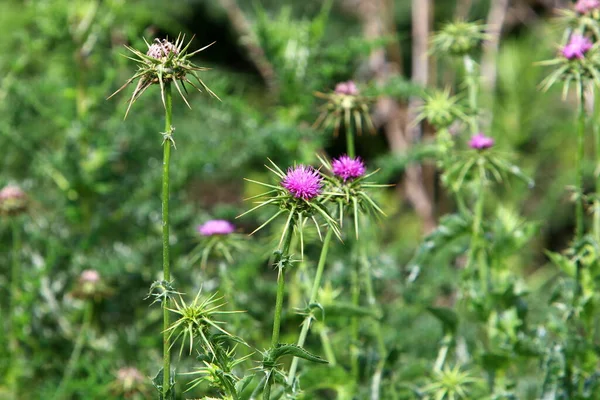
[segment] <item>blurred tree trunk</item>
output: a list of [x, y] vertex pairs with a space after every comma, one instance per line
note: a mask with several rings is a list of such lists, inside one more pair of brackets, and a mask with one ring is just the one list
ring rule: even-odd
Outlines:
[[277, 78], [275, 70], [266, 57], [264, 51], [258, 42], [251, 27], [242, 11], [235, 0], [218, 0], [221, 6], [226, 13], [233, 29], [239, 38], [239, 42], [246, 50], [249, 58], [263, 79], [270, 94], [276, 98], [278, 91]]
[[[413, 138], [413, 131], [405, 129], [412, 120], [407, 115], [406, 109], [402, 107], [396, 99], [389, 97], [385, 97], [380, 99], [376, 105], [375, 114], [379, 123], [383, 126], [391, 148], [392, 152], [402, 154], [408, 152], [412, 146]], [[372, 39], [380, 38], [387, 35], [394, 36], [395, 32], [395, 25], [385, 18], [393, 14], [393, 0], [361, 0], [356, 9], [362, 21], [365, 38]], [[420, 166], [412, 165], [406, 169], [405, 179], [403, 184], [404, 194], [415, 209], [422, 221], [424, 230], [429, 233], [435, 226], [435, 221], [431, 199], [425, 187]], [[430, 0], [413, 0], [418, 6], [414, 7], [414, 12], [421, 18], [425, 15], [425, 21], [413, 21], [413, 35], [418, 36], [412, 39], [418, 48], [412, 52], [418, 54], [416, 64], [413, 68], [413, 77], [417, 83], [422, 84], [427, 82], [427, 68], [426, 51], [421, 52], [427, 45]], [[388, 60], [385, 49], [375, 49], [369, 57], [369, 68], [379, 85], [385, 85], [390, 78], [398, 75], [402, 60]]]
[[493, 0], [488, 14], [487, 21], [488, 31], [490, 38], [485, 43], [483, 49], [482, 65], [481, 70], [484, 87], [492, 97], [496, 86], [497, 74], [497, 58], [500, 40], [509, 4], [509, 0]]

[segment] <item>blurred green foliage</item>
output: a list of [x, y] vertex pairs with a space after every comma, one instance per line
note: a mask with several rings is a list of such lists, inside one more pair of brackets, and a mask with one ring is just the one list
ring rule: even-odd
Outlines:
[[[31, 196], [30, 214], [23, 219], [22, 286], [19, 312], [19, 337], [27, 359], [22, 371], [23, 399], [47, 398], [53, 394], [71, 353], [84, 307], [69, 294], [82, 270], [96, 268], [110, 285], [113, 295], [95, 304], [92, 328], [68, 391], [76, 399], [106, 399], [120, 367], [135, 366], [146, 376], [154, 376], [160, 356], [161, 313], [143, 300], [151, 283], [160, 276], [160, 186], [162, 106], [156, 87], [137, 101], [125, 122], [126, 95], [105, 101], [133, 72], [123, 44], [144, 50], [143, 38], [198, 33], [192, 46], [197, 49], [217, 39], [218, 43], [199, 55], [198, 64], [214, 68], [202, 77], [223, 102], [194, 94], [190, 96], [191, 111], [178, 99], [175, 104], [176, 143], [172, 167], [172, 249], [175, 279], [183, 283], [182, 292], [215, 291], [220, 278], [216, 264], [203, 269], [189, 262], [198, 243], [195, 226], [211, 217], [232, 219], [249, 206], [241, 200], [258, 190], [241, 179], [264, 177], [266, 157], [283, 167], [299, 162], [316, 162], [316, 152], [342, 153], [343, 139], [310, 128], [318, 113], [313, 91], [332, 89], [337, 81], [349, 79], [361, 69], [370, 51], [398, 39], [408, 55], [411, 8], [400, 1], [394, 16], [399, 36], [375, 42], [364, 41], [359, 21], [330, 0], [239, 2], [277, 77], [278, 91], [274, 97], [261, 80], [218, 2], [142, 0], [3, 0], [0, 5], [0, 146], [3, 150], [0, 184], [19, 183]], [[574, 125], [569, 102], [560, 102], [558, 93], [540, 94], [537, 87], [546, 71], [532, 64], [552, 56], [552, 40], [559, 36], [542, 18], [526, 28], [519, 27], [502, 41], [498, 61], [498, 88], [488, 100], [494, 117], [490, 130], [499, 143], [537, 183], [533, 190], [521, 184], [497, 191], [492, 208], [509, 220], [511, 208], [540, 226], [536, 233], [527, 230], [528, 243], [502, 243], [520, 250], [510, 257], [510, 272], [527, 278], [535, 294], [528, 296], [536, 324], [545, 321], [542, 293], [549, 278], [558, 273], [542, 255], [542, 248], [563, 249], [572, 223], [572, 207], [562, 189], [573, 180]], [[382, 398], [415, 399], [412, 387], [423, 382], [443, 334], [442, 326], [426, 307], [443, 301], [459, 280], [450, 257], [464, 250], [464, 244], [448, 243], [440, 255], [421, 263], [419, 280], [409, 281], [414, 253], [420, 240], [420, 221], [392, 188], [380, 196], [389, 217], [373, 230], [379, 244], [373, 259], [386, 345], [389, 350]], [[238, 256], [229, 276], [235, 294], [229, 302], [247, 313], [231, 321], [237, 334], [260, 350], [268, 345], [275, 276], [263, 251], [255, 250]], [[344, 368], [320, 366], [309, 369], [302, 379], [304, 391], [328, 398], [367, 398], [368, 386], [354, 388]], [[403, 156], [390, 156], [384, 136], [362, 136], [357, 152], [379, 168], [387, 181], [396, 184], [408, 163], [429, 156], [426, 144]], [[282, 335], [294, 342], [300, 318], [292, 310], [302, 306], [303, 275], [318, 257], [318, 246], [308, 245], [306, 260], [293, 275]], [[362, 311], [340, 306], [328, 313], [324, 328], [330, 331], [332, 345], [344, 358], [349, 340], [343, 331], [349, 317]], [[347, 297], [348, 265], [352, 261], [342, 246], [334, 246], [326, 278]], [[11, 233], [7, 220], [0, 220], [0, 280], [2, 313], [8, 308], [5, 297], [9, 276]], [[363, 318], [361, 363], [365, 380], [377, 361], [369, 317]], [[372, 94], [387, 94], [402, 100], [423, 90], [399, 78], [382, 88], [368, 87]], [[452, 18], [453, 2], [436, 2], [435, 26]], [[539, 377], [527, 374], [529, 363], [522, 364], [521, 398], [537, 398], [527, 387]], [[239, 220], [240, 231], [250, 232], [268, 216], [258, 212], [256, 219]], [[274, 239], [265, 235], [249, 239], [256, 250]], [[473, 19], [485, 17], [486, 5], [473, 8]], [[182, 370], [192, 370], [192, 356], [179, 363]], [[453, 65], [439, 61], [440, 77]], [[0, 357], [0, 373], [7, 373], [6, 357]], [[199, 387], [185, 396], [200, 396], [205, 388]], [[474, 342], [477, 332], [465, 332], [466, 339]], [[441, 222], [458, 229], [449, 216]], [[319, 346], [311, 334], [307, 347]], [[0, 383], [0, 397], [8, 390]], [[507, 209], [496, 207], [499, 198]]]

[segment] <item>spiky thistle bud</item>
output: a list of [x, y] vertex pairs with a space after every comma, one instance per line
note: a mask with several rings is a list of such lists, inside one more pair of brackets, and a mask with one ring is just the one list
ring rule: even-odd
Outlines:
[[453, 56], [463, 56], [472, 54], [483, 41], [487, 39], [489, 35], [485, 32], [486, 26], [475, 22], [455, 21], [455, 22], [446, 24], [440, 31], [435, 34], [432, 40], [432, 49], [437, 54], [445, 54]]
[[[187, 106], [191, 108], [183, 92], [188, 90], [184, 87], [186, 83], [200, 92], [205, 91], [214, 97], [218, 98], [199, 77], [197, 72], [209, 70], [206, 68], [197, 66], [189, 58], [211, 46], [214, 42], [200, 49], [190, 53], [187, 52], [193, 38], [184, 46], [185, 37], [180, 35], [174, 43], [166, 39], [155, 39], [152, 44], [146, 43], [148, 47], [146, 54], [129, 46], [124, 46], [136, 56], [132, 58], [138, 65], [138, 70], [126, 83], [108, 98], [111, 98], [137, 79], [137, 84], [129, 101], [125, 116], [126, 118], [132, 105], [149, 87], [156, 84], [160, 86], [162, 102], [166, 108], [164, 89], [167, 84], [173, 83], [175, 87]], [[190, 76], [195, 79], [196, 83], [191, 80]]]

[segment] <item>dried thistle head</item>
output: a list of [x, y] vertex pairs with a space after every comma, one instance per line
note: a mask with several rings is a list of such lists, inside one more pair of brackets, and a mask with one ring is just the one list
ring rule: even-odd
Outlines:
[[369, 107], [374, 99], [365, 96], [361, 96], [357, 87], [353, 81], [337, 83], [335, 90], [329, 93], [316, 92], [315, 96], [326, 100], [326, 103], [321, 106], [321, 111], [319, 116], [313, 125], [313, 128], [334, 126], [334, 136], [338, 137], [340, 125], [344, 125], [345, 129], [351, 129], [353, 119], [358, 135], [361, 135], [363, 130], [363, 120], [367, 125], [370, 133], [374, 134], [376, 131], [371, 120], [369, 112]]
[[[130, 84], [137, 80], [136, 86], [129, 102], [125, 116], [126, 118], [133, 103], [151, 86], [156, 84], [160, 85], [162, 101], [166, 108], [165, 91], [166, 86], [172, 82], [187, 106], [191, 108], [183, 93], [187, 92], [186, 83], [200, 92], [205, 91], [214, 97], [219, 98], [200, 78], [197, 72], [209, 70], [206, 68], [197, 66], [190, 60], [193, 56], [211, 46], [214, 42], [198, 50], [188, 53], [188, 49], [194, 37], [184, 46], [185, 36], [180, 35], [174, 43], [166, 39], [155, 39], [152, 44], [147, 43], [148, 49], [146, 54], [129, 46], [124, 46], [133, 53], [134, 57], [124, 56], [138, 63], [138, 70], [126, 83], [109, 97], [110, 98], [121, 91]], [[191, 81], [190, 76], [197, 82]]]

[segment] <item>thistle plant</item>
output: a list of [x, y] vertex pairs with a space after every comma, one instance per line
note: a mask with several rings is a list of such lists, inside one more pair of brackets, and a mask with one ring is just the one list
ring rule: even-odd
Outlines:
[[375, 130], [369, 114], [369, 105], [374, 99], [365, 96], [361, 96], [356, 84], [352, 81], [337, 83], [334, 91], [329, 93], [316, 92], [315, 96], [326, 100], [325, 104], [321, 106], [321, 112], [313, 126], [315, 128], [321, 127], [328, 128], [333, 125], [334, 129], [334, 137], [338, 137], [340, 126], [343, 125], [346, 133], [347, 154], [351, 157], [355, 157], [355, 139], [354, 134], [362, 135], [363, 129], [363, 123], [366, 124], [370, 132], [374, 134]]
[[147, 379], [138, 369], [132, 366], [127, 366], [119, 369], [115, 374], [115, 380], [110, 385], [109, 390], [112, 395], [116, 396], [120, 396], [128, 399], [139, 400], [146, 398], [150, 395], [146, 381]]
[[[263, 399], [270, 399], [271, 387], [275, 381], [285, 382], [285, 374], [280, 370], [277, 361], [282, 355], [289, 354], [319, 362], [326, 362], [321, 359], [308, 353], [299, 346], [289, 345], [283, 345], [279, 343], [281, 316], [285, 291], [285, 272], [292, 266], [294, 261], [290, 252], [293, 231], [299, 235], [302, 254], [304, 246], [303, 232], [307, 220], [311, 218], [321, 238], [320, 225], [325, 224], [327, 231], [323, 245], [325, 257], [333, 233], [341, 239], [339, 229], [336, 222], [327, 209], [322, 195], [323, 189], [323, 177], [312, 167], [301, 165], [290, 167], [285, 174], [276, 164], [269, 160], [271, 165], [266, 167], [279, 178], [279, 186], [247, 179], [248, 181], [267, 187], [268, 191], [253, 198], [261, 198], [258, 205], [241, 215], [242, 216], [268, 205], [277, 207], [278, 211], [252, 233], [259, 231], [280, 216], [287, 214], [286, 220], [277, 249], [274, 253], [274, 266], [278, 269], [277, 286], [277, 294], [272, 336], [270, 349], [263, 353], [263, 369], [266, 375], [259, 387], [263, 392]], [[289, 381], [293, 384], [293, 373]]]
[[[209, 45], [188, 54], [192, 39], [184, 46], [184, 36], [180, 35], [174, 44], [167, 39], [157, 39], [151, 44], [146, 43], [148, 47], [146, 54], [136, 49], [125, 47], [133, 53], [133, 57], [127, 57], [137, 63], [138, 69], [134, 75], [120, 88], [112, 96], [137, 80], [133, 93], [129, 101], [125, 116], [126, 118], [132, 105], [149, 88], [154, 85], [159, 85], [161, 98], [165, 111], [165, 129], [162, 134], [163, 138], [162, 215], [163, 267], [163, 278], [161, 282], [153, 285], [152, 289], [157, 288], [162, 289], [155, 298], [161, 301], [163, 309], [163, 368], [156, 376], [162, 376], [162, 384], [158, 386], [161, 400], [169, 400], [175, 398], [174, 386], [175, 382], [171, 377], [170, 334], [170, 299], [175, 292], [171, 282], [169, 230], [169, 178], [171, 147], [175, 147], [175, 141], [173, 136], [175, 129], [172, 123], [172, 86], [174, 86], [188, 107], [190, 106], [182, 91], [182, 87], [186, 91], [186, 84], [199, 91], [204, 91], [212, 96], [217, 97], [199, 77], [198, 73], [207, 69], [196, 65], [191, 61], [191, 57], [206, 49]], [[197, 86], [189, 77], [195, 78]]]

